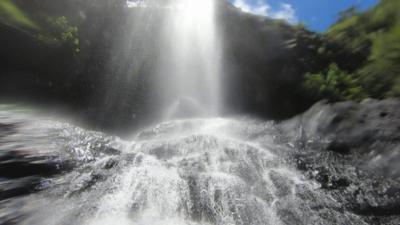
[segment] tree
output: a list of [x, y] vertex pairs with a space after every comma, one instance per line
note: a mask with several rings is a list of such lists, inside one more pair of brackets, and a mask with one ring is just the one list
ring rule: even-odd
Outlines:
[[322, 99], [326, 98], [332, 101], [353, 100], [361, 100], [367, 96], [364, 89], [362, 88], [357, 79], [353, 76], [342, 70], [335, 64], [331, 64], [327, 70], [316, 74], [309, 73], [305, 75], [305, 80], [303, 85], [307, 92], [313, 95], [313, 97], [318, 99]]
[[342, 22], [359, 14], [359, 12], [355, 6], [351, 6], [351, 7], [341, 12], [339, 12], [339, 14], [338, 23]]

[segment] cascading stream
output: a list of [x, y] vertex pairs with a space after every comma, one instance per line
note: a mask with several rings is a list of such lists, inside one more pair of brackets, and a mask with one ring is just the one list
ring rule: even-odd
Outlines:
[[[0, 201], [0, 220], [29, 225], [107, 225], [111, 224], [126, 225], [236, 225], [345, 224], [366, 224], [353, 214], [340, 211], [340, 204], [334, 201], [332, 197], [321, 191], [318, 184], [307, 179], [287, 161], [285, 155], [290, 155], [294, 150], [290, 146], [279, 142], [280, 135], [271, 123], [262, 123], [258, 121], [222, 119], [195, 119], [166, 122], [141, 132], [130, 141], [124, 141], [101, 133], [88, 131], [65, 123], [35, 119], [36, 122], [28, 122], [30, 117], [22, 117], [21, 121], [16, 121], [16, 117], [3, 113], [0, 120], [20, 124], [18, 135], [11, 133], [1, 138], [3, 147], [18, 140], [27, 140], [26, 145], [36, 155], [51, 156], [60, 165], [71, 165], [59, 175], [43, 178], [35, 189], [37, 193], [7, 200]], [[20, 180], [14, 180], [14, 185], [18, 184]]]

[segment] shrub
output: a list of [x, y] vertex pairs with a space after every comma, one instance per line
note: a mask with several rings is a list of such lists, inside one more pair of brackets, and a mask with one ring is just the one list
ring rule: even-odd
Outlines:
[[327, 70], [316, 74], [306, 73], [305, 78], [303, 85], [306, 91], [313, 95], [314, 98], [321, 99], [325, 98], [332, 101], [351, 100], [361, 100], [367, 97], [366, 92], [359, 83], [358, 79], [354, 76], [342, 70], [335, 64], [331, 64]]
[[367, 65], [360, 70], [361, 79], [365, 87], [370, 93], [371, 97], [378, 98], [393, 97], [398, 96], [397, 83], [400, 79], [400, 25], [387, 32], [376, 35], [370, 56]]
[[70, 25], [65, 15], [60, 17], [52, 18], [53, 17], [48, 18], [46, 22], [47, 23], [46, 28], [47, 28], [45, 33], [40, 33], [38, 36], [39, 39], [49, 44], [54, 45], [67, 45], [73, 48], [74, 52], [78, 53], [80, 50], [80, 44], [78, 36], [78, 27]]

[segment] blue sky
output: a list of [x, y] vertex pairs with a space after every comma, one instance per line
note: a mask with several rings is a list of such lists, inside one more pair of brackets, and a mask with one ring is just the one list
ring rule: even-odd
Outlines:
[[372, 7], [377, 4], [380, 0], [230, 0], [233, 4], [244, 11], [260, 15], [268, 16], [268, 17], [284, 19], [293, 24], [300, 22], [306, 24], [308, 28], [317, 31], [324, 31], [332, 24], [336, 21], [338, 13], [348, 8], [353, 5], [362, 10], [365, 10]]

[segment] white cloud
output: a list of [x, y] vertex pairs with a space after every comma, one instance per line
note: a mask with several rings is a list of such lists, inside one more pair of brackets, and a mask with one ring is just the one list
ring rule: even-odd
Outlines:
[[250, 13], [254, 14], [268, 17], [276, 19], [282, 19], [287, 21], [292, 24], [298, 23], [298, 19], [296, 13], [296, 11], [292, 5], [286, 3], [282, 3], [279, 8], [280, 9], [274, 10], [272, 10], [271, 6], [266, 2], [261, 0], [257, 0], [259, 1], [254, 5], [252, 5], [245, 0], [235, 0], [233, 3], [236, 7], [241, 9], [244, 12]]
[[250, 12], [252, 11], [252, 7], [247, 3], [243, 0], [235, 0], [233, 3], [235, 7], [239, 8], [240, 9], [244, 12]]
[[262, 1], [260, 0], [259, 0], [255, 6], [253, 6], [246, 2], [246, 0], [235, 0], [233, 3], [236, 7], [241, 9], [244, 12], [250, 13], [258, 15], [262, 15], [266, 16], [269, 12], [270, 10], [270, 6]]
[[293, 23], [298, 23], [298, 19], [296, 15], [296, 12], [292, 5], [284, 3], [282, 5], [281, 3], [281, 8], [277, 11], [272, 13], [271, 17], [274, 18], [279, 19], [283, 19], [289, 22], [290, 23], [295, 24]]

